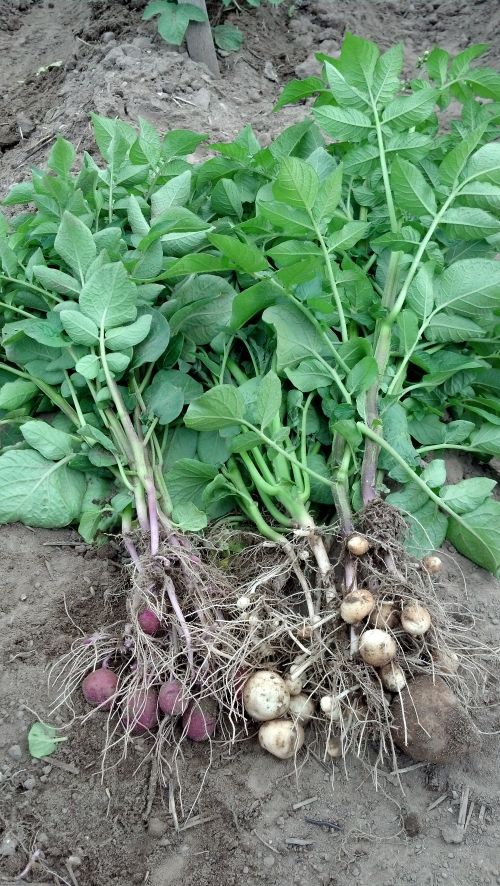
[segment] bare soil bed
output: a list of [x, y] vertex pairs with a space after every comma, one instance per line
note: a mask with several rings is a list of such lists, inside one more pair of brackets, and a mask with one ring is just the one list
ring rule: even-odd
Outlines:
[[[300, 771], [261, 752], [253, 739], [236, 747], [232, 754], [218, 747], [187, 746], [181, 772], [182, 796], [175, 798], [181, 829], [175, 832], [167, 791], [152, 782], [147, 740], [137, 740], [126, 761], [101, 771], [102, 719], [67, 731], [68, 739], [49, 760], [32, 761], [27, 750], [27, 731], [34, 719], [48, 717], [47, 670], [78, 634], [119, 616], [120, 552], [113, 544], [89, 550], [71, 530], [48, 532], [13, 526], [0, 529], [0, 553], [3, 570], [0, 600], [1, 669], [0, 674], [0, 882], [15, 883], [35, 848], [44, 856], [25, 877], [28, 882], [90, 886], [246, 884], [270, 881], [279, 884], [386, 886], [451, 884], [471, 886], [500, 883], [500, 776], [496, 730], [500, 729], [500, 689], [492, 682], [474, 718], [485, 734], [483, 750], [467, 761], [448, 766], [415, 766], [401, 754], [399, 759], [404, 795], [389, 767], [374, 786], [370, 772], [354, 759], [328, 768], [310, 754], [300, 758]], [[436, 43], [454, 52], [473, 42], [492, 40], [488, 63], [500, 67], [500, 5], [497, 0], [434, 0], [430, 2], [352, 0], [297, 2], [294, 9], [268, 7], [230, 16], [246, 34], [243, 51], [223, 58], [220, 80], [156, 37], [153, 24], [140, 21], [144, 0], [0, 0], [0, 193], [29, 174], [30, 167], [42, 165], [57, 132], [73, 140], [81, 149], [93, 149], [88, 120], [91, 111], [128, 120], [146, 117], [161, 129], [185, 127], [209, 133], [214, 140], [229, 139], [249, 121], [264, 142], [305, 113], [301, 105], [275, 114], [272, 109], [282, 86], [291, 76], [315, 73], [314, 51], [336, 52], [347, 29], [388, 47], [401, 39], [406, 45], [408, 71], [414, 70], [419, 56]], [[467, 599], [482, 640], [498, 646], [498, 581], [446, 548], [446, 589], [450, 601]], [[461, 801], [468, 794], [469, 821], [465, 831], [456, 829]], [[449, 459], [449, 482], [461, 480], [466, 463]]]

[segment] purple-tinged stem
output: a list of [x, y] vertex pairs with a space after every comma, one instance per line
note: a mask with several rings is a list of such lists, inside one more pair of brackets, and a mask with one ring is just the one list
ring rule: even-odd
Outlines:
[[159, 548], [159, 526], [157, 506], [156, 491], [152, 481], [148, 479], [147, 486], [147, 498], [150, 529], [150, 538], [151, 552], [152, 556], [156, 556]]
[[[372, 440], [367, 439], [365, 443], [365, 449], [362, 466], [361, 479], [361, 492], [364, 505], [366, 505], [377, 497], [376, 484], [377, 466], [380, 449]], [[377, 399], [378, 393], [376, 388], [372, 387], [368, 392], [366, 396], [366, 422], [370, 428], [378, 416]]]
[[170, 603], [179, 623], [186, 642], [186, 646], [188, 662], [191, 670], [194, 670], [194, 661], [191, 636], [190, 632], [177, 598], [174, 585], [171, 579], [167, 576], [165, 579], [165, 589], [169, 598]]
[[136, 510], [137, 516], [141, 530], [145, 533], [150, 533], [150, 528], [148, 514], [143, 488], [139, 480], [136, 480], [134, 484], [134, 491]]
[[136, 549], [133, 543], [129, 537], [123, 536], [123, 543], [134, 565], [138, 571], [141, 571], [141, 565], [139, 557]]

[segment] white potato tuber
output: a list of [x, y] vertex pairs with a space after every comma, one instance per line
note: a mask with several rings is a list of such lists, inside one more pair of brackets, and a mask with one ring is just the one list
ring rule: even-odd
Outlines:
[[361, 621], [370, 614], [375, 605], [375, 599], [369, 590], [360, 588], [347, 594], [342, 601], [340, 609], [340, 613], [343, 620], [349, 624], [355, 624]]
[[414, 602], [404, 606], [401, 615], [401, 625], [405, 632], [415, 637], [424, 635], [430, 627], [431, 623], [430, 612], [418, 602]]
[[243, 689], [243, 703], [246, 711], [255, 721], [270, 721], [282, 716], [287, 711], [290, 700], [290, 695], [282, 678], [275, 671], [261, 670], [253, 673], [247, 680]]
[[313, 717], [315, 712], [314, 703], [311, 698], [304, 694], [300, 694], [291, 697], [290, 699], [288, 711], [289, 715], [296, 721], [302, 725], [306, 725]]
[[388, 632], [376, 628], [365, 631], [360, 638], [359, 651], [362, 659], [366, 663], [375, 667], [382, 667], [395, 657], [397, 649], [395, 640]]
[[341, 708], [338, 699], [332, 695], [327, 695], [320, 698], [320, 705], [321, 711], [331, 719], [336, 722], [340, 721], [341, 717]]
[[294, 677], [291, 673], [287, 673], [284, 677], [284, 682], [290, 696], [298, 696], [302, 692], [303, 684], [303, 680], [299, 677]]
[[393, 601], [381, 601], [376, 603], [369, 616], [369, 624], [376, 628], [385, 629], [394, 627], [398, 619], [398, 614]]
[[237, 608], [241, 610], [242, 611], [246, 610], [251, 604], [252, 602], [249, 596], [242, 596], [237, 599], [236, 604]]
[[400, 665], [392, 661], [380, 668], [380, 676], [383, 686], [391, 692], [394, 693], [401, 691], [406, 685], [406, 677], [403, 670]]
[[432, 659], [440, 672], [451, 675], [456, 674], [458, 670], [460, 662], [459, 656], [451, 650], [447, 649], [436, 649], [431, 652]]
[[304, 743], [304, 730], [300, 723], [285, 719], [276, 719], [263, 723], [259, 730], [259, 742], [262, 748], [280, 759], [289, 759], [295, 756]]
[[343, 748], [341, 736], [333, 735], [329, 737], [327, 742], [326, 749], [327, 754], [332, 758], [340, 758], [343, 753]]
[[429, 574], [434, 575], [439, 574], [442, 570], [442, 563], [441, 559], [437, 556], [428, 556], [422, 559], [422, 565], [423, 567]]
[[347, 542], [347, 547], [350, 553], [355, 556], [360, 557], [366, 554], [369, 549], [370, 545], [367, 539], [363, 536], [357, 534], [350, 537]]

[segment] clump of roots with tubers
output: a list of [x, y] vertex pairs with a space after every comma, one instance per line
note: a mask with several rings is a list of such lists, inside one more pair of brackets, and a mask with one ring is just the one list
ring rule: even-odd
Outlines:
[[[160, 135], [146, 119], [138, 127], [94, 115], [92, 123], [101, 161], [85, 154], [76, 174], [73, 145], [59, 137], [49, 153], [48, 171], [12, 188], [3, 203], [23, 210], [0, 219], [0, 311], [2, 315], [0, 381], [0, 520], [50, 528], [74, 525], [88, 544], [119, 535], [125, 552], [124, 584], [115, 623], [81, 635], [51, 673], [57, 704], [83, 720], [97, 712], [106, 717], [106, 760], [121, 759], [137, 736], [148, 735], [165, 779], [173, 772], [185, 741], [232, 744], [257, 735], [263, 750], [294, 761], [309, 748], [326, 760], [358, 755], [375, 767], [399, 748], [416, 760], [443, 761], [477, 749], [481, 738], [468, 713], [481, 693], [495, 652], [482, 648], [467, 608], [447, 602], [438, 552], [445, 541], [485, 570], [500, 571], [500, 505], [488, 472], [452, 484], [447, 477], [446, 450], [463, 450], [484, 464], [500, 452], [497, 354], [500, 314], [498, 75], [477, 65], [484, 45], [452, 56], [438, 48], [423, 56], [419, 80], [402, 82], [402, 46], [381, 53], [373, 43], [348, 34], [338, 57], [320, 56], [323, 75], [287, 84], [275, 108], [311, 98], [311, 112], [263, 148], [249, 125], [232, 142], [209, 145], [211, 156], [195, 161], [208, 137], [183, 129]], [[441, 121], [438, 115], [453, 102], [460, 115]]]

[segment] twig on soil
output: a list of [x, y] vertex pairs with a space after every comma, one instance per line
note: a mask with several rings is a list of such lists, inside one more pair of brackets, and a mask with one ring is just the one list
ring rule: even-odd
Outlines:
[[431, 811], [436, 808], [448, 798], [448, 792], [447, 792], [443, 794], [433, 802], [427, 807], [427, 812]]
[[149, 818], [155, 797], [158, 783], [158, 763], [155, 757], [152, 760], [147, 795], [145, 810], [143, 814], [143, 820], [147, 822]]
[[215, 816], [206, 817], [196, 816], [178, 828], [179, 832], [182, 832], [202, 825], [216, 820]]
[[469, 796], [469, 787], [464, 787], [462, 792], [461, 801], [458, 818], [458, 825], [464, 827], [466, 821], [467, 811]]
[[305, 806], [310, 805], [319, 799], [315, 796], [310, 798], [309, 798], [299, 802], [293, 804], [292, 808], [293, 810], [297, 810]]
[[308, 817], [304, 817], [305, 822], [313, 825], [322, 827], [326, 827], [333, 830], [339, 831], [343, 831], [343, 825], [338, 824], [337, 822], [312, 818]]
[[268, 843], [254, 830], [252, 833], [264, 846], [276, 854], [279, 854], [279, 851], [274, 847]]
[[42, 761], [47, 764], [53, 766], [71, 774], [77, 776], [80, 774], [80, 769], [73, 764], [69, 763], [69, 764], [58, 761], [56, 759], [47, 757], [41, 757]]

